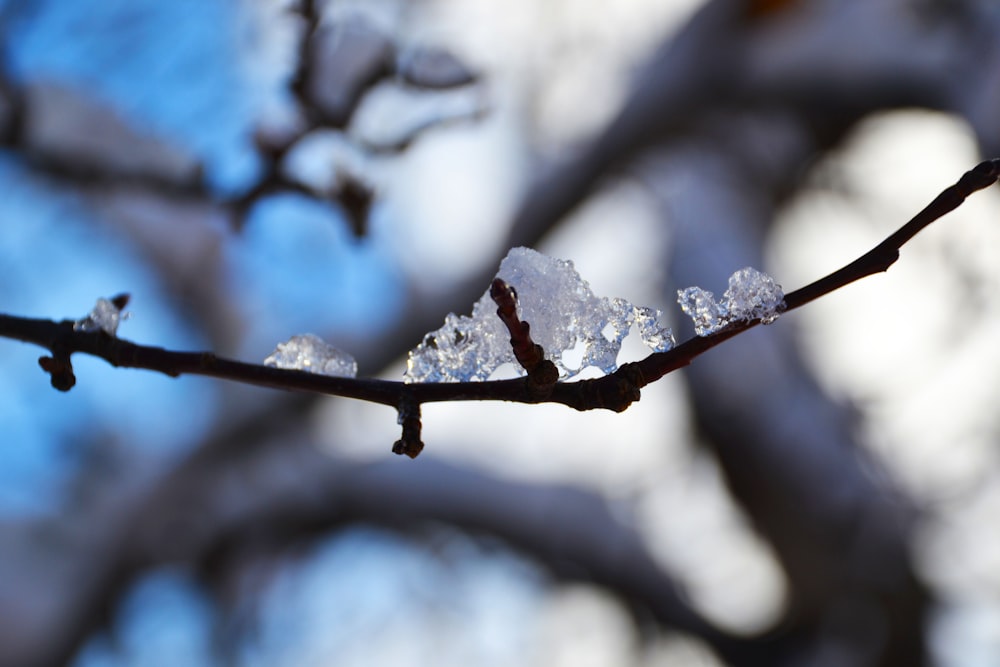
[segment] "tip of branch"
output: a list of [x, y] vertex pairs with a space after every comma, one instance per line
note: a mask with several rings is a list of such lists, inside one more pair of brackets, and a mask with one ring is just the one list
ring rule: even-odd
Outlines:
[[1000, 158], [995, 158], [980, 163], [962, 176], [957, 185], [960, 194], [963, 198], [974, 192], [990, 186], [994, 184], [1000, 176]]
[[393, 444], [392, 453], [399, 455], [405, 455], [412, 459], [416, 458], [424, 448], [424, 444], [421, 439], [421, 428], [422, 428], [419, 403], [415, 403], [405, 399], [398, 408], [398, 422], [402, 427], [402, 437]]
[[122, 311], [128, 304], [131, 298], [129, 293], [120, 293], [109, 300], [114, 306], [117, 310]]
[[422, 451], [425, 445], [419, 439], [415, 441], [411, 441], [400, 439], [393, 444], [392, 451], [394, 454], [401, 455], [405, 455], [414, 460]]

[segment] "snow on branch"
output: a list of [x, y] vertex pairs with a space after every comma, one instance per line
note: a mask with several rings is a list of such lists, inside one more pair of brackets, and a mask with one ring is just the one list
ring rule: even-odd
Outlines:
[[357, 363], [352, 356], [330, 344], [314, 334], [293, 335], [288, 341], [278, 344], [275, 350], [263, 362], [265, 366], [310, 372], [330, 376], [353, 377], [357, 376]]
[[785, 308], [784, 295], [780, 286], [769, 276], [751, 267], [745, 267], [732, 274], [729, 279], [729, 286], [720, 302], [715, 302], [713, 293], [698, 287], [690, 287], [678, 291], [678, 301], [683, 311], [694, 320], [697, 335], [706, 336], [721, 330], [733, 321], [758, 321], [762, 324], [771, 324]]
[[[502, 288], [495, 283], [475, 304], [470, 316], [447, 315], [443, 327], [426, 335], [420, 345], [409, 353], [405, 381], [415, 383], [484, 381], [501, 366], [518, 364], [522, 374], [530, 371], [506, 334], [518, 340], [520, 335], [511, 328], [514, 317], [529, 324], [534, 340], [544, 351], [544, 355], [556, 368], [560, 379], [572, 378], [588, 367], [595, 367], [607, 375], [616, 371], [618, 353], [634, 322], [641, 316], [644, 322], [639, 334], [654, 351], [665, 351], [674, 345], [670, 330], [658, 325], [663, 313], [634, 305], [622, 298], [597, 297], [570, 261], [553, 258], [528, 248], [513, 248], [502, 261], [497, 276]], [[567, 353], [582, 353], [582, 361], [572, 365], [567, 359]], [[508, 302], [505, 292], [510, 289], [512, 298]], [[495, 306], [500, 306], [499, 320]]]
[[[319, 340], [301, 336], [279, 346], [263, 366], [226, 359], [210, 353], [178, 352], [132, 343], [114, 336], [127, 296], [100, 301], [91, 314], [81, 320], [52, 321], [0, 314], [0, 336], [39, 345], [53, 354], [38, 361], [56, 388], [67, 392], [75, 383], [70, 356], [76, 352], [101, 357], [114, 366], [148, 369], [172, 376], [194, 374], [280, 389], [321, 393], [383, 404], [397, 409], [404, 434], [392, 451], [414, 457], [424, 448], [420, 438], [420, 404], [441, 401], [497, 400], [527, 403], [557, 402], [582, 411], [601, 408], [622, 411], [639, 398], [642, 387], [691, 362], [703, 352], [747, 330], [867, 276], [887, 270], [898, 258], [901, 247], [925, 227], [957, 207], [971, 194], [995, 183], [1000, 175], [1000, 158], [979, 163], [893, 234], [850, 264], [796, 291], [784, 295], [772, 278], [749, 268], [735, 272], [720, 303], [699, 287], [680, 291], [681, 308], [701, 322], [697, 336], [675, 346], [658, 313], [617, 300], [597, 298], [568, 261], [553, 259], [521, 247], [510, 252], [490, 290], [475, 306], [471, 317], [449, 315], [443, 328], [427, 336], [411, 355], [405, 383], [354, 377], [353, 359]], [[616, 366], [617, 349], [635, 321], [646, 343], [658, 350], [639, 361]], [[601, 378], [560, 383], [580, 370], [566, 367], [561, 353], [582, 344], [585, 365], [594, 365], [608, 373]], [[501, 363], [516, 361], [528, 376], [509, 380], [486, 380]], [[333, 360], [335, 374], [309, 372], [325, 368]], [[489, 314], [485, 299], [495, 302], [498, 315]]]
[[122, 293], [110, 299], [104, 298], [97, 299], [95, 306], [88, 315], [74, 324], [75, 330], [89, 331], [102, 330], [112, 337], [116, 335], [118, 327], [122, 320], [128, 319], [129, 315], [125, 310], [131, 295]]

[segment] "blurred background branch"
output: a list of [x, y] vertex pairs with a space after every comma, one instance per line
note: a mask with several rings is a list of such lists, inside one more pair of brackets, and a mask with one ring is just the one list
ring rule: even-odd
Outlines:
[[[996, 195], [988, 193], [915, 241], [895, 271], [721, 346], [653, 388], [622, 416], [499, 406], [435, 406], [424, 426], [440, 449], [414, 463], [384, 459], [396, 427], [385, 409], [187, 379], [134, 378], [88, 366], [88, 384], [57, 396], [17, 345], [1, 348], [0, 664], [558, 664], [980, 665], [1000, 653], [998, 541], [989, 521], [998, 509], [996, 299]], [[920, 0], [639, 2], [582, 10], [578, 3], [380, 2], [80, 3], [1, 3], [0, 123], [5, 311], [46, 318], [85, 311], [97, 296], [129, 290], [140, 304], [125, 336], [172, 349], [208, 349], [256, 360], [291, 334], [314, 330], [356, 356], [363, 375], [400, 378], [402, 356], [451, 311], [467, 312], [510, 246], [529, 245], [573, 260], [598, 291], [671, 308], [678, 286], [716, 286], [741, 265], [765, 267], [789, 288], [842, 265], [909, 216], [981, 156], [1000, 154], [1000, 11], [992, 0]]]

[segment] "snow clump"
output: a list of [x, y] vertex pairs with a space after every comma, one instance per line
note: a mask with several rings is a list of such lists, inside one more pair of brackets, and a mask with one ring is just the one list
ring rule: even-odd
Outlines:
[[783, 290], [772, 277], [751, 267], [745, 267], [729, 276], [728, 287], [720, 301], [715, 301], [713, 293], [698, 287], [690, 287], [678, 291], [678, 302], [685, 313], [693, 319], [697, 336], [708, 336], [722, 329], [732, 322], [759, 320], [763, 324], [770, 324], [776, 320], [785, 307]]
[[352, 356], [327, 343], [314, 334], [293, 335], [288, 341], [278, 344], [275, 350], [263, 362], [265, 366], [293, 370], [298, 370], [330, 376], [357, 377], [357, 363]]
[[[625, 299], [597, 297], [570, 261], [552, 258], [529, 248], [513, 248], [502, 261], [497, 275], [516, 291], [519, 318], [530, 324], [530, 334], [534, 342], [542, 346], [546, 355], [556, 366], [562, 379], [573, 377], [589, 366], [608, 374], [617, 370], [617, 355], [634, 322], [644, 342], [656, 352], [666, 351], [674, 345], [673, 336], [660, 311], [633, 305]], [[474, 305], [471, 315], [448, 314], [442, 327], [426, 335], [420, 345], [410, 351], [404, 378], [406, 382], [454, 382], [487, 380], [500, 365], [511, 364], [521, 374], [525, 373], [516, 362], [511, 348], [509, 332], [496, 314], [496, 305], [486, 291]], [[579, 364], [569, 364], [563, 354], [571, 351], [574, 358], [583, 353]]]

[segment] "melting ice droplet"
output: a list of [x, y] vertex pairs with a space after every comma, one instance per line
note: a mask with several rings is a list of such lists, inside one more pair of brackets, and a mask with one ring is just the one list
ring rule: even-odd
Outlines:
[[277, 368], [296, 370], [331, 376], [356, 377], [358, 365], [352, 356], [327, 343], [314, 334], [293, 335], [288, 341], [278, 344], [274, 352], [264, 360], [264, 365]]

